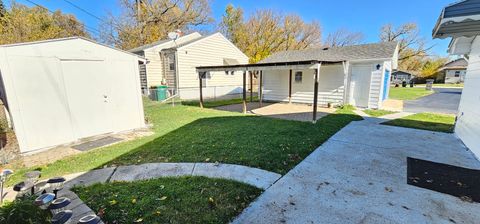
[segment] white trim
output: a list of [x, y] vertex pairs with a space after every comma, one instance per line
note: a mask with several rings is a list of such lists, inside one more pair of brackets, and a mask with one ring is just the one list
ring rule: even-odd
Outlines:
[[[143, 52], [151, 50], [156, 50], [151, 48], [157, 48], [167, 44], [170, 44], [175, 41], [172, 40], [169, 40], [169, 41], [157, 44], [139, 51], [137, 52], [143, 51]], [[186, 37], [188, 37], [194, 35], [200, 35], [199, 38], [203, 38], [202, 37], [198, 32], [195, 32], [182, 36], [176, 40], [177, 42], [178, 41], [185, 38]], [[191, 40], [195, 42], [197, 40], [195, 39]]]

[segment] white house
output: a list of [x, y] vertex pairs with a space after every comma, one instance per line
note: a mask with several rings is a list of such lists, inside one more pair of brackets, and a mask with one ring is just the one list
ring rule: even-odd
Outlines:
[[[248, 57], [220, 33], [215, 33], [207, 36], [203, 36], [196, 32], [178, 38], [177, 40], [162, 40], [154, 43], [130, 50], [130, 52], [143, 56], [148, 60], [146, 67], [146, 82], [142, 88], [144, 89], [166, 84], [169, 88], [171, 94], [178, 94], [183, 99], [199, 99], [198, 81], [195, 67], [209, 65], [226, 65], [243, 64], [248, 63]], [[222, 75], [213, 75], [209, 74], [202, 80], [204, 83], [204, 97], [209, 98], [241, 93], [242, 87], [242, 78], [231, 74], [222, 73]]]
[[[380, 43], [341, 47], [279, 52], [256, 64], [201, 66], [197, 67], [198, 74], [197, 79], [204, 77], [206, 73], [215, 74], [227, 73], [231, 71], [243, 71], [243, 83], [245, 87], [247, 73], [259, 74], [259, 91], [260, 101], [288, 102], [313, 104], [313, 121], [316, 122], [316, 111], [317, 105], [335, 105], [350, 104], [359, 107], [378, 109], [382, 108], [382, 104], [388, 97], [391, 71], [397, 68], [398, 46], [397, 42]], [[243, 109], [246, 113], [246, 88], [243, 88], [244, 105]]]
[[145, 126], [138, 65], [143, 59], [134, 54], [109, 47], [81, 37], [67, 38], [0, 46], [0, 73], [1, 77], [0, 93], [10, 115], [21, 153], [31, 152], [77, 141], [83, 138], [141, 128]]
[[468, 66], [468, 61], [464, 58], [460, 58], [455, 60], [454, 60], [447, 63], [441, 68], [441, 72], [444, 76], [444, 83], [463, 83], [465, 79], [467, 66]]
[[448, 6], [444, 8], [433, 31], [433, 38], [452, 38], [448, 52], [455, 55], [467, 55], [468, 59], [468, 65], [464, 83], [464, 88], [462, 93], [456, 125], [455, 132], [462, 140], [469, 149], [479, 157], [480, 157], [480, 59], [480, 0], [466, 0]]
[[[318, 104], [324, 106], [328, 104], [350, 104], [358, 107], [378, 109], [382, 107], [382, 102], [388, 98], [390, 78], [393, 69], [397, 69], [397, 60], [398, 50], [396, 42], [368, 44], [351, 46], [279, 52], [261, 61], [260, 63], [269, 63], [290, 62], [314, 60], [322, 62], [318, 79]], [[311, 103], [314, 96], [313, 86], [314, 78], [314, 72], [310, 69], [293, 69], [266, 70], [263, 74], [263, 89], [264, 99], [268, 101], [278, 101], [300, 103]]]

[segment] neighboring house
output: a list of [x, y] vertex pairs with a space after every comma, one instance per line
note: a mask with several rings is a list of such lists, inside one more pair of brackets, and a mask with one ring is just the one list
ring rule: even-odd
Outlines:
[[[195, 67], [203, 65], [231, 65], [248, 63], [248, 57], [220, 33], [216, 33], [208, 36], [202, 36], [197, 32], [179, 37], [176, 41], [170, 40], [162, 40], [154, 43], [130, 50], [130, 52], [143, 56], [148, 60], [146, 67], [146, 82], [142, 88], [145, 89], [161, 85], [167, 85], [171, 95], [178, 94], [183, 99], [199, 99], [198, 81]], [[207, 98], [220, 97], [227, 95], [242, 93], [242, 78], [228, 73], [210, 73], [202, 80], [204, 83], [204, 95]]]
[[463, 83], [465, 79], [466, 71], [468, 65], [468, 61], [464, 58], [460, 58], [455, 60], [454, 60], [447, 63], [441, 68], [439, 73], [440, 73], [437, 78], [437, 82], [446, 83]]
[[[220, 65], [216, 66], [205, 66], [197, 67], [197, 71], [201, 76], [204, 72], [238, 70], [260, 72], [262, 79], [262, 89], [260, 97], [267, 101], [304, 103], [325, 106], [329, 104], [333, 105], [350, 104], [358, 107], [378, 109], [382, 107], [382, 102], [388, 98], [391, 71], [397, 68], [398, 46], [396, 42], [385, 42], [352, 46], [328, 48], [322, 48], [293, 51], [278, 52], [256, 64], [249, 64], [233, 66]], [[316, 100], [314, 92], [318, 92]]]
[[476, 0], [466, 0], [448, 6], [444, 8], [433, 31], [433, 38], [452, 38], [449, 48], [449, 53], [455, 55], [465, 55], [469, 58], [466, 72], [464, 88], [462, 93], [456, 125], [455, 132], [472, 152], [476, 154], [477, 158], [480, 157], [480, 63], [480, 1]]
[[391, 82], [393, 84], [400, 84], [404, 81], [408, 82], [407, 83], [415, 76], [410, 73], [403, 71], [396, 71], [392, 73]]
[[81, 37], [67, 38], [0, 46], [0, 93], [9, 113], [19, 145], [21, 153], [27, 153], [73, 142], [89, 137], [141, 128], [145, 126], [138, 65], [143, 59], [134, 54], [109, 47]]

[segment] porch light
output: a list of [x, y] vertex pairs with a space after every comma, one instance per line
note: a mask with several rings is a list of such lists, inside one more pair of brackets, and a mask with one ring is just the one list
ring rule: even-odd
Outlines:
[[377, 64], [376, 67], [377, 70], [380, 70], [381, 66], [380, 64]]
[[56, 199], [48, 206], [48, 210], [49, 208], [53, 214], [56, 214], [60, 212], [65, 211], [66, 206], [68, 206], [71, 202], [70, 198], [62, 197], [60, 198]]
[[25, 195], [30, 189], [32, 196], [34, 193], [34, 184], [31, 182], [25, 181], [23, 181], [14, 185], [13, 190], [17, 192], [21, 195]]
[[55, 177], [50, 179], [46, 182], [49, 184], [53, 191], [56, 197], [57, 195], [58, 191], [62, 190], [65, 182], [66, 181], [65, 178], [61, 177]]
[[99, 224], [101, 220], [100, 219], [97, 215], [89, 215], [82, 217], [78, 222], [78, 224]]
[[40, 209], [45, 210], [46, 210], [53, 201], [55, 199], [55, 195], [52, 193], [46, 193], [41, 195], [35, 199], [34, 204], [40, 208]]
[[3, 195], [4, 188], [4, 184], [6, 181], [9, 175], [13, 174], [13, 171], [9, 169], [5, 169], [1, 171], [0, 176], [0, 205], [3, 204], [3, 200], [4, 194]]
[[73, 215], [73, 212], [70, 210], [64, 210], [66, 211], [62, 211], [56, 214], [52, 217], [51, 222], [53, 224], [73, 224], [72, 220], [71, 219]]

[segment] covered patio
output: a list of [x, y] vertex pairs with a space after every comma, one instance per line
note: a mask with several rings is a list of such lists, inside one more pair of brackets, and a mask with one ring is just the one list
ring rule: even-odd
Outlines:
[[[199, 95], [200, 107], [203, 108], [204, 99], [203, 98], [203, 84], [202, 79], [207, 78], [207, 73], [214, 72], [224, 72], [241, 71], [243, 76], [243, 83], [242, 104], [220, 107], [217, 109], [242, 112], [246, 114], [248, 112], [261, 115], [293, 120], [300, 120], [302, 121], [309, 120], [315, 123], [321, 117], [335, 110], [331, 108], [325, 108], [319, 107], [319, 93], [319, 78], [322, 74], [321, 70], [322, 66], [331, 65], [342, 65], [343, 69], [344, 87], [348, 86], [349, 70], [349, 63], [346, 61], [329, 61], [309, 60], [307, 61], [281, 62], [269, 63], [245, 64], [233, 65], [211, 66], [202, 66], [196, 68], [198, 73], [199, 81]], [[284, 86], [288, 91], [288, 103], [277, 103], [265, 102], [264, 97], [264, 71], [271, 71], [273, 70], [288, 70], [288, 86]], [[312, 72], [314, 78], [312, 87], [313, 97], [311, 104], [292, 104], [292, 83], [294, 70], [306, 70]], [[247, 73], [251, 81], [254, 75], [258, 75], [259, 80], [258, 91], [259, 103], [252, 103], [253, 88], [250, 88], [250, 98], [247, 97]], [[348, 91], [344, 91], [343, 96], [343, 104], [347, 101], [347, 95]]]

